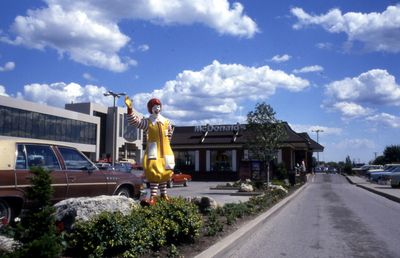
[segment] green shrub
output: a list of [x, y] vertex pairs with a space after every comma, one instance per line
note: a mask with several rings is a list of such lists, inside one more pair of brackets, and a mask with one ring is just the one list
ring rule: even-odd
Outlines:
[[213, 236], [217, 234], [218, 232], [222, 232], [224, 227], [222, 223], [219, 218], [218, 210], [211, 210], [208, 214], [207, 219], [205, 223], [205, 235], [208, 236]]
[[14, 238], [23, 244], [10, 256], [12, 257], [25, 257], [29, 256], [36, 257], [59, 257], [62, 251], [61, 237], [57, 232], [54, 214], [55, 209], [51, 204], [51, 199], [52, 193], [50, 172], [40, 167], [35, 167], [30, 170], [35, 176], [31, 179], [32, 187], [27, 189], [26, 196], [33, 204], [33, 207], [21, 218], [21, 222], [17, 226]]
[[124, 216], [120, 213], [103, 213], [87, 222], [78, 222], [73, 229], [66, 237], [68, 245], [67, 255], [83, 257], [108, 257], [113, 256], [134, 257], [152, 250], [157, 250], [161, 247], [179, 243], [192, 242], [199, 235], [202, 224], [202, 219], [195, 205], [188, 202], [180, 198], [173, 198], [169, 201], [158, 201], [156, 205], [137, 209], [132, 211], [130, 215]]
[[202, 218], [198, 210], [197, 206], [191, 203], [186, 201], [182, 198], [173, 198], [169, 201], [160, 201], [154, 206], [150, 206], [151, 213], [160, 218], [165, 229], [168, 243], [193, 242], [195, 238], [199, 236], [202, 223]]

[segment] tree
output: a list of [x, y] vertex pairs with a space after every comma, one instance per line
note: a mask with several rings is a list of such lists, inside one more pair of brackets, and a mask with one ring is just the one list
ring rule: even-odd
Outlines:
[[[251, 137], [248, 137], [247, 142], [247, 146], [253, 159], [257, 159], [264, 164], [264, 168], [267, 167], [269, 173], [269, 164], [276, 154], [282, 140], [287, 136], [283, 125], [281, 121], [275, 118], [275, 113], [272, 107], [264, 102], [256, 104], [255, 109], [247, 114], [247, 128], [250, 133]], [[267, 173], [267, 179], [269, 184], [269, 176]]]
[[20, 224], [17, 228], [15, 238], [21, 242], [22, 246], [15, 251], [12, 255], [12, 257], [59, 257], [63, 249], [60, 236], [57, 232], [54, 213], [55, 209], [51, 204], [51, 199], [52, 193], [50, 172], [45, 170], [41, 167], [35, 167], [30, 170], [34, 175], [31, 180], [32, 187], [27, 189], [26, 197], [32, 202], [33, 206], [25, 216], [23, 216]]
[[378, 156], [377, 156], [373, 162], [374, 165], [385, 165], [386, 163], [386, 158], [382, 155]]
[[383, 155], [376, 157], [374, 161], [373, 160], [373, 164], [382, 165], [390, 163], [399, 163], [400, 161], [400, 145], [389, 145], [391, 146], [386, 146], [384, 151], [383, 154]]
[[400, 145], [392, 145], [386, 147], [383, 153], [384, 158], [385, 156], [386, 163], [393, 163], [400, 162]]
[[350, 156], [347, 156], [345, 161], [344, 168], [344, 172], [347, 174], [351, 175], [352, 173], [352, 162], [350, 158]]

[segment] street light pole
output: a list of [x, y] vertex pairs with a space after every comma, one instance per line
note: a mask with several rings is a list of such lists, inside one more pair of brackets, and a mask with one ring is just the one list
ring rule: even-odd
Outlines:
[[107, 96], [112, 96], [113, 98], [113, 130], [112, 149], [112, 166], [114, 169], [116, 156], [115, 150], [116, 148], [116, 134], [117, 136], [116, 127], [116, 99], [122, 96], [124, 96], [127, 94], [123, 93], [114, 93], [113, 91], [109, 91], [105, 93], [102, 95]]
[[[315, 129], [317, 130], [312, 130], [312, 132], [316, 132], [317, 136], [317, 143], [319, 143], [319, 133], [321, 132], [325, 132], [321, 129]], [[319, 152], [317, 152], [317, 168], [319, 165]]]

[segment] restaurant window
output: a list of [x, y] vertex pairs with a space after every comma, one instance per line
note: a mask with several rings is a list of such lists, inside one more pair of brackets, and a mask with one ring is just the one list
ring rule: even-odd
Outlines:
[[194, 172], [195, 170], [195, 151], [176, 151], [174, 152], [175, 158], [175, 169], [176, 171], [185, 172]]
[[211, 171], [232, 171], [232, 150], [213, 150], [210, 152], [211, 156], [210, 165]]

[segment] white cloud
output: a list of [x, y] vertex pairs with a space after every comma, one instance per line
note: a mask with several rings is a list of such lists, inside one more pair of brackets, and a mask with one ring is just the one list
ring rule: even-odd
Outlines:
[[[162, 25], [186, 25], [197, 23], [205, 25], [221, 33], [241, 37], [251, 38], [258, 30], [256, 23], [244, 13], [243, 6], [239, 3], [230, 4], [227, 0], [206, 0], [200, 1], [186, 0], [164, 1], [120, 1], [94, 0], [81, 1], [59, 0], [46, 0], [48, 7], [34, 10], [28, 10], [26, 16], [17, 16], [11, 28], [16, 37], [12, 39], [2, 36], [1, 41], [16, 45], [21, 45], [31, 48], [43, 50], [49, 47], [57, 50], [60, 55], [66, 54], [73, 60], [84, 65], [93, 66], [117, 72], [122, 72], [126, 70], [132, 65], [137, 65], [129, 58], [120, 56], [118, 52], [128, 44], [130, 38], [121, 32], [118, 23], [124, 19], [140, 19]], [[146, 51], [146, 44], [141, 48]]]
[[324, 70], [324, 68], [318, 65], [315, 65], [311, 66], [307, 66], [300, 69], [294, 69], [293, 72], [296, 73], [306, 73], [315, 72], [319, 72]]
[[0, 85], [0, 95], [3, 96], [8, 96], [6, 97], [10, 96], [6, 93], [6, 90], [4, 86]]
[[106, 88], [93, 85], [87, 85], [83, 87], [76, 83], [71, 83], [67, 84], [63, 82], [57, 82], [59, 83], [45, 84], [34, 84], [24, 85], [24, 93], [18, 92], [16, 97], [43, 104], [64, 108], [65, 104], [73, 102], [75, 103], [84, 102], [93, 102], [102, 104], [106, 106], [111, 106], [113, 101], [112, 99], [102, 94], [108, 90]]
[[15, 66], [15, 63], [13, 62], [8, 62], [3, 65], [5, 66], [0, 66], [0, 72], [3, 72], [10, 71], [14, 70]]
[[270, 61], [277, 63], [285, 62], [291, 59], [291, 56], [287, 54], [283, 54], [285, 55], [276, 55], [270, 59]]
[[[278, 70], [272, 70], [269, 66], [255, 67], [250, 67], [237, 64], [223, 64], [216, 61], [199, 71], [184, 71], [176, 76], [175, 80], [167, 81], [162, 88], [149, 92], [137, 94], [133, 97], [134, 107], [146, 115], [146, 105], [148, 100], [153, 97], [159, 97], [163, 104], [164, 114], [178, 124], [219, 124], [245, 122], [247, 113], [244, 113], [244, 104], [253, 103], [257, 101], [263, 101], [273, 95], [278, 88], [294, 92], [298, 92], [308, 87], [309, 81]], [[108, 90], [103, 87], [92, 85], [82, 86], [76, 83], [69, 83], [60, 82], [49, 84], [30, 84], [24, 86], [24, 91], [18, 93], [17, 97], [32, 101], [59, 107], [64, 107], [65, 103], [76, 102], [94, 102], [108, 106], [112, 106], [112, 98], [102, 96]]]
[[150, 48], [147, 44], [143, 44], [139, 46], [138, 45], [138, 50], [142, 52], [145, 52], [149, 50]]
[[385, 70], [378, 69], [374, 69], [361, 74], [357, 77], [350, 78], [346, 78], [342, 80], [332, 82], [326, 86], [326, 95], [334, 102], [354, 102], [360, 104], [379, 104], [400, 106], [400, 85], [397, 84], [394, 76], [390, 74]]
[[367, 120], [375, 122], [379, 125], [383, 125], [388, 126], [394, 128], [400, 128], [400, 117], [385, 113], [380, 113], [366, 118]]
[[246, 114], [240, 114], [244, 103], [264, 100], [273, 95], [278, 88], [286, 89], [293, 92], [297, 92], [302, 90], [309, 86], [309, 82], [303, 79], [279, 70], [272, 70], [269, 66], [255, 67], [249, 67], [237, 64], [222, 64], [215, 60], [213, 63], [205, 67], [199, 71], [184, 71], [177, 75], [176, 79], [166, 82], [163, 88], [155, 90], [149, 93], [143, 93], [133, 96], [134, 104], [140, 111], [147, 113], [145, 109], [147, 101], [152, 97], [157, 97], [161, 99], [163, 103], [163, 108], [167, 116], [171, 117], [178, 123], [229, 123], [244, 122]]
[[322, 43], [317, 43], [316, 46], [317, 48], [322, 49], [328, 49], [328, 50], [332, 48], [333, 47], [332, 43], [326, 42], [320, 42]]
[[332, 127], [323, 126], [317, 125], [294, 124], [290, 124], [290, 125], [295, 131], [299, 133], [302, 132], [306, 132], [313, 138], [317, 138], [312, 136], [315, 135], [316, 137], [316, 130], [320, 131], [319, 135], [320, 134], [327, 135], [339, 135], [343, 132], [342, 128]]
[[333, 108], [339, 111], [347, 118], [353, 118], [365, 116], [369, 115], [374, 111], [371, 109], [362, 107], [362, 106], [355, 103], [347, 102], [338, 102], [333, 105]]
[[354, 138], [356, 139], [344, 139], [336, 143], [333, 143], [333, 147], [339, 149], [347, 151], [348, 150], [354, 150], [373, 149], [373, 151], [376, 147], [376, 144], [372, 141], [369, 139], [360, 139]]
[[92, 74], [87, 73], [83, 73], [82, 77], [87, 80], [90, 81], [95, 81], [98, 80], [91, 75]]
[[359, 41], [364, 43], [367, 49], [374, 51], [383, 51], [396, 53], [400, 51], [400, 28], [400, 5], [396, 5], [394, 6], [388, 6], [386, 10], [381, 13], [374, 12], [370, 13], [350, 12], [344, 14], [338, 9], [333, 9], [326, 13], [321, 15], [312, 15], [307, 13], [301, 8], [296, 7], [291, 9], [291, 13], [298, 19], [297, 23], [293, 25], [293, 29], [300, 29], [309, 25], [320, 25], [326, 30], [332, 33], [346, 33], [350, 42], [355, 41]]

